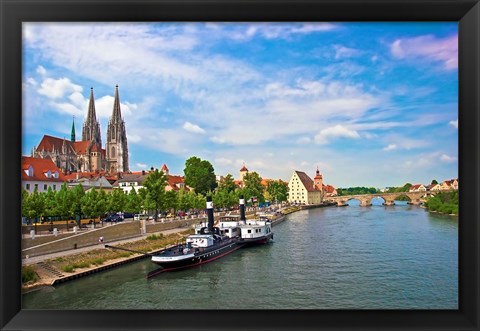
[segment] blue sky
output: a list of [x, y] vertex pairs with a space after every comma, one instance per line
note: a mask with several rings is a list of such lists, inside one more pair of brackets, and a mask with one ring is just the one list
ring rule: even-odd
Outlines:
[[407, 182], [429, 184], [433, 178], [439, 181], [458, 177], [458, 84], [457, 23], [408, 23], [70, 23], [23, 23], [23, 154], [28, 155], [44, 134], [69, 139], [74, 115], [77, 140], [81, 139], [81, 130], [87, 111], [90, 87], [94, 88], [96, 110], [104, 143], [108, 120], [112, 113], [115, 85], [119, 85], [122, 114], [126, 123], [131, 171], [168, 165], [171, 174], [183, 175], [185, 160], [194, 155], [210, 161], [218, 175], [232, 174], [236, 179], [242, 165], [266, 178], [289, 180], [293, 170], [304, 171], [313, 178], [318, 165], [325, 182], [336, 187], [363, 186], [400, 186]]

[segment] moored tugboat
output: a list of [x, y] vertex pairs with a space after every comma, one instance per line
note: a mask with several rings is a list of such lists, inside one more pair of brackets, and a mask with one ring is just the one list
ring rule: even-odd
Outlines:
[[196, 233], [187, 237], [185, 244], [180, 244], [162, 251], [152, 256], [151, 260], [162, 268], [152, 273], [156, 274], [162, 272], [182, 269], [210, 262], [226, 255], [240, 248], [245, 245], [238, 236], [228, 236], [222, 233], [218, 227], [214, 227], [213, 204], [211, 197], [207, 196], [207, 209], [208, 225], [199, 229]]
[[245, 204], [243, 196], [240, 196], [239, 206], [240, 205], [240, 216], [225, 216], [220, 219], [219, 226], [221, 232], [227, 234], [239, 234], [240, 238], [239, 242], [245, 245], [254, 245], [267, 243], [273, 239], [272, 224], [271, 220], [266, 217], [261, 217], [257, 219], [251, 219], [247, 220], [245, 214]]
[[240, 218], [239, 227], [241, 232], [241, 236], [240, 242], [246, 245], [250, 245], [265, 244], [272, 240], [273, 236], [271, 220], [266, 217], [261, 217], [257, 219], [251, 219], [247, 220], [245, 214], [245, 203], [242, 195], [240, 198]]

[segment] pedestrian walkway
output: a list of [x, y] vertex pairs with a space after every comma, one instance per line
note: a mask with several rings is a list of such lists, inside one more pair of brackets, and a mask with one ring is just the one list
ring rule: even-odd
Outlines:
[[108, 237], [103, 243], [81, 248], [68, 250], [54, 253], [41, 255], [22, 259], [22, 265], [29, 265], [39, 263], [49, 259], [54, 259], [58, 257], [63, 257], [89, 251], [96, 249], [103, 248], [106, 243], [109, 245], [118, 245], [134, 241], [142, 240], [149, 236], [153, 234], [160, 234], [167, 235], [184, 231], [185, 231], [189, 228], [181, 227], [183, 228], [177, 228], [166, 230], [161, 231], [153, 233], [147, 233], [139, 236], [121, 240], [115, 241], [108, 241]]

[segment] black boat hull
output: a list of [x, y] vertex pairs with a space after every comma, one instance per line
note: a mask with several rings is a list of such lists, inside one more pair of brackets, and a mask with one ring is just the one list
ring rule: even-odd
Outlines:
[[[197, 253], [192, 256], [187, 254], [184, 259], [179, 259], [172, 261], [156, 261], [152, 260], [154, 263], [165, 269], [164, 271], [176, 270], [194, 266], [202, 264], [213, 261], [226, 255], [244, 246], [244, 244], [237, 241], [232, 241], [224, 245], [220, 245], [205, 250]], [[181, 246], [176, 246], [170, 249], [174, 250], [177, 249], [181, 249]]]

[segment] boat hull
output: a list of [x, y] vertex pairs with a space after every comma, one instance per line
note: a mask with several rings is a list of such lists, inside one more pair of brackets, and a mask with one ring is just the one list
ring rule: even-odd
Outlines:
[[220, 244], [192, 254], [184, 254], [180, 253], [182, 246], [177, 246], [170, 248], [170, 250], [179, 252], [176, 256], [171, 254], [164, 256], [160, 255], [152, 257], [152, 262], [158, 265], [167, 271], [182, 269], [210, 262], [222, 257], [244, 246], [244, 244], [238, 241], [230, 241], [223, 244]]
[[269, 241], [273, 239], [273, 232], [270, 232], [270, 233], [264, 236], [259, 237], [255, 238], [242, 238], [240, 241], [240, 243], [244, 244], [245, 246], [249, 246], [260, 245], [268, 243]]

